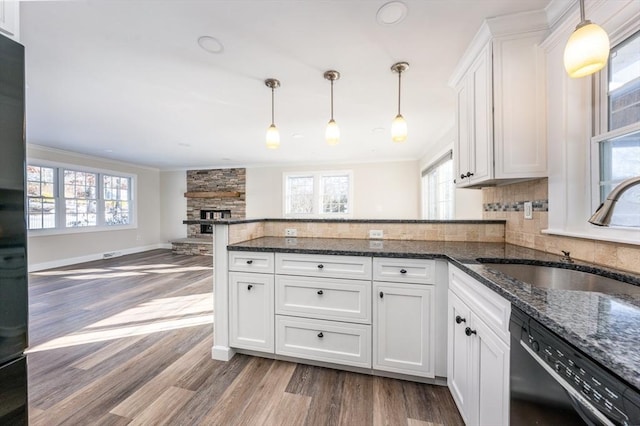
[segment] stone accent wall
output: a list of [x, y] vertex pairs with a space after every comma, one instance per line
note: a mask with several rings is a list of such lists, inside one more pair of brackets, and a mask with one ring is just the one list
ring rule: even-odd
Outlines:
[[204, 255], [213, 256], [213, 244], [209, 243], [200, 244], [191, 242], [178, 242], [174, 241], [172, 244], [172, 253], [176, 254], [187, 255]]
[[[242, 168], [231, 168], [227, 169], [187, 170], [187, 192], [236, 192], [240, 194], [239, 197], [203, 198], [187, 198], [187, 220], [200, 220], [200, 210], [230, 210], [233, 218], [245, 218], [246, 214], [246, 202], [245, 198], [246, 190], [246, 169]], [[212, 238], [210, 234], [200, 235], [200, 225], [188, 225], [187, 230], [187, 238]]]
[[561, 250], [570, 251], [571, 257], [585, 261], [640, 274], [640, 246], [595, 240], [543, 234], [540, 232], [548, 227], [548, 212], [546, 206], [538, 209], [533, 208], [533, 220], [525, 220], [523, 213], [520, 208], [493, 211], [491, 207], [496, 205], [519, 206], [525, 201], [548, 200], [548, 178], [496, 187], [482, 189], [483, 193], [484, 219], [506, 219], [505, 242], [512, 244], [532, 248], [550, 253], [561, 255]]

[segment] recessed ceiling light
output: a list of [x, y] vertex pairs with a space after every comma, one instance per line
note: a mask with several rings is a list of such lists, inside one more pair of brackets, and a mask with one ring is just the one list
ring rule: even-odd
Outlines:
[[214, 37], [210, 36], [202, 36], [198, 38], [198, 45], [204, 50], [210, 53], [216, 54], [220, 54], [224, 51], [224, 47], [220, 41]]
[[223, 157], [225, 158], [222, 158], [223, 161], [231, 161], [231, 158]]
[[107, 153], [111, 153], [114, 151], [111, 149], [104, 149], [104, 152]]
[[179, 141], [178, 146], [185, 147], [190, 147], [191, 145], [187, 143], [181, 142], [180, 143]]
[[381, 133], [385, 131], [386, 130], [382, 127], [375, 127], [377, 128], [373, 128], [372, 131], [374, 133]]
[[297, 139], [301, 139], [305, 136], [302, 134], [298, 133], [294, 133], [293, 135], [292, 133], [292, 138]]
[[400, 22], [406, 17], [407, 13], [407, 6], [403, 3], [399, 1], [392, 1], [383, 5], [377, 12], [376, 18], [378, 23], [382, 25], [391, 25], [396, 24]]

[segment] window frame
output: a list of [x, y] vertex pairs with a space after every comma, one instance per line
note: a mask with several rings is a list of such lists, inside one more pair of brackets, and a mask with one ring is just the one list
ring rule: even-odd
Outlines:
[[[324, 171], [310, 171], [288, 172], [283, 172], [282, 189], [282, 207], [283, 217], [288, 218], [352, 218], [354, 213], [354, 182], [352, 170], [328, 170]], [[349, 211], [346, 213], [322, 213], [321, 210], [323, 193], [321, 191], [321, 182], [323, 177], [342, 176], [346, 175], [349, 179], [348, 200]], [[287, 213], [287, 180], [292, 177], [313, 177], [313, 206], [312, 213], [306, 214], [301, 214]]]
[[[601, 204], [601, 189], [600, 182], [601, 160], [600, 147], [602, 142], [640, 131], [640, 121], [609, 131], [609, 114], [608, 89], [610, 74], [609, 61], [605, 67], [593, 77], [592, 95], [593, 99], [592, 120], [592, 129], [590, 141], [590, 177], [591, 183], [590, 200], [591, 212], [595, 211]], [[611, 50], [615, 49], [633, 36], [640, 36], [640, 24], [636, 23], [621, 29], [610, 37]], [[596, 228], [600, 232], [620, 230], [625, 231], [640, 231], [638, 227], [629, 227], [617, 225], [611, 225], [603, 229], [590, 224], [590, 228]]]
[[448, 218], [444, 219], [429, 217], [430, 210], [428, 204], [429, 199], [428, 194], [428, 186], [426, 181], [425, 183], [425, 178], [433, 171], [445, 164], [446, 162], [451, 161], [452, 171], [456, 168], [453, 162], [453, 157], [452, 150], [448, 150], [445, 154], [439, 157], [422, 170], [420, 178], [421, 178], [422, 216], [423, 220], [453, 220], [455, 217], [455, 185], [453, 182], [454, 177], [452, 173], [450, 185], [451, 187], [450, 213]]
[[[120, 171], [83, 166], [76, 164], [64, 163], [28, 158], [26, 164], [30, 166], [54, 168], [54, 185], [56, 213], [56, 228], [32, 229], [27, 229], [28, 237], [95, 232], [99, 232], [132, 229], [137, 229], [137, 213], [138, 209], [137, 200], [137, 175]], [[66, 227], [66, 200], [64, 192], [64, 170], [97, 174], [96, 189], [96, 225], [88, 226]], [[107, 225], [104, 217], [105, 207], [105, 202], [102, 181], [104, 175], [128, 178], [130, 196], [129, 203], [129, 224]], [[25, 214], [29, 214], [28, 209]]]

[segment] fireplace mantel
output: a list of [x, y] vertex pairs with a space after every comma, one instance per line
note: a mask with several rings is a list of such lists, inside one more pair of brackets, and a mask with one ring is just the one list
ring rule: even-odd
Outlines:
[[240, 192], [235, 191], [213, 192], [203, 191], [201, 192], [185, 192], [184, 195], [187, 198], [239, 198], [244, 194]]

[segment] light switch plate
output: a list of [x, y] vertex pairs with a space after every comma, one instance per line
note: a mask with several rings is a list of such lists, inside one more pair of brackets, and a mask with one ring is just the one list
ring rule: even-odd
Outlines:
[[524, 202], [524, 218], [527, 219], [533, 219], [532, 202], [528, 201], [526, 202]]

